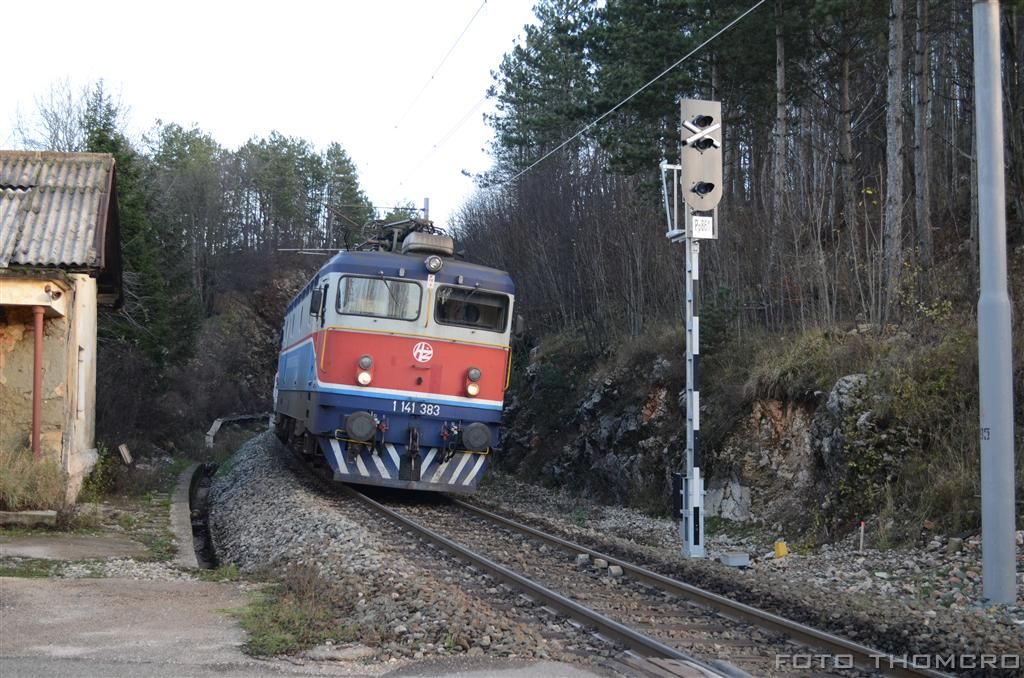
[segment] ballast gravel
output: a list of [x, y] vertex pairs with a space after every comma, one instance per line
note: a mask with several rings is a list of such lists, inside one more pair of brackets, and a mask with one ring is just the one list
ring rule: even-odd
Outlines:
[[377, 661], [456, 655], [578, 660], [581, 656], [563, 648], [573, 645], [572, 632], [542, 619], [527, 619], [520, 606], [529, 604], [481, 574], [423, 547], [342, 493], [319, 489], [271, 433], [250, 439], [216, 476], [210, 493], [210, 527], [219, 561], [237, 565], [244, 573], [267, 572], [280, 576], [297, 567], [315, 568], [323, 584], [331, 587], [351, 605], [338, 618], [339, 625], [356, 629], [360, 643], [373, 649]]
[[[839, 543], [775, 558], [772, 540], [784, 536], [752, 530], [742, 537], [719, 534], [707, 537], [708, 560], [681, 559], [677, 524], [671, 520], [655, 518], [632, 509], [599, 505], [568, 493], [523, 483], [503, 474], [491, 472], [471, 501], [557, 534], [727, 596], [896, 655], [917, 658], [918, 665], [961, 675], [1024, 676], [1024, 549], [1024, 533], [1018, 533], [1018, 606], [991, 606], [982, 598], [980, 537], [931, 536], [921, 547], [898, 550], [860, 549], [856, 533]], [[750, 553], [751, 567], [733, 569], [715, 561], [719, 556], [734, 551]]]

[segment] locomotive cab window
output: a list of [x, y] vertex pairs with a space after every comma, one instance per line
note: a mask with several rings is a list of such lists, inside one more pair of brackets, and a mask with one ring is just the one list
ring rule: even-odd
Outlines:
[[496, 332], [504, 332], [507, 325], [509, 298], [504, 295], [476, 290], [468, 290], [442, 286], [439, 290], [434, 315], [436, 322], [443, 325], [452, 325]]
[[340, 279], [337, 297], [337, 312], [343, 314], [412, 321], [418, 319], [420, 310], [421, 288], [417, 283], [383, 278], [347, 276]]

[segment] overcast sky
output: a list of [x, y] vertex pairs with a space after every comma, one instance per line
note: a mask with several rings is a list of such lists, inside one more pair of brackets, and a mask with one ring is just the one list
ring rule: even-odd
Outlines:
[[[307, 139], [322, 150], [332, 140], [342, 144], [356, 163], [364, 191], [377, 206], [430, 197], [431, 217], [441, 225], [472, 191], [473, 183], [462, 172], [478, 173], [490, 167], [485, 149], [491, 136], [481, 116], [492, 108], [491, 100], [479, 105], [502, 58], [532, 19], [533, 0], [488, 0], [434, 78], [429, 78], [479, 8], [483, 0], [292, 0], [286, 3], [176, 0], [172, 2], [60, 1], [36, 0], [18, 17], [16, 30], [4, 30], [4, 49], [11, 59], [0, 92], [0, 147], [15, 148], [13, 128], [19, 107], [24, 115], [35, 108], [35, 100], [61, 78], [80, 86], [103, 77], [110, 91], [130, 107], [129, 128], [137, 137], [158, 118], [188, 127], [194, 123], [232, 150], [254, 135], [264, 136], [272, 130]], [[468, 114], [466, 122], [437, 149], [433, 149]]]

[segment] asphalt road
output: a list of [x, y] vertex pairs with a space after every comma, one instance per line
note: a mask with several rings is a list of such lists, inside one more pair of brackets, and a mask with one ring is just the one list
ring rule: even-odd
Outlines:
[[458, 676], [462, 678], [481, 678], [485, 676], [581, 678], [594, 675], [579, 668], [563, 664], [455, 658], [397, 666], [354, 662], [258, 661], [240, 651], [245, 635], [229, 612], [246, 604], [248, 594], [238, 584], [194, 581], [142, 581], [127, 579], [98, 579], [0, 578], [0, 675], [7, 678], [47, 676], [57, 678], [177, 678], [185, 676], [229, 678], [272, 676]]

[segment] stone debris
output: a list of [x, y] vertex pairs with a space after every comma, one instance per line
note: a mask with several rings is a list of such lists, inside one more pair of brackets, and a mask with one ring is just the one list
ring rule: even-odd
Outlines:
[[[341, 625], [357, 630], [357, 652], [362, 658], [368, 646], [380, 662], [461, 654], [514, 658], [559, 658], [576, 662], [589, 654], [561, 652], [538, 622], [528, 621], [518, 609], [531, 603], [472, 568], [452, 566], [420, 543], [340, 493], [315, 487], [271, 433], [254, 437], [235, 454], [227, 472], [216, 477], [210, 495], [210, 524], [219, 560], [236, 564], [243, 572], [271, 572], [281, 576], [297, 566], [313, 567], [320, 574], [316, 585], [332, 587], [348, 605], [336, 611]], [[333, 656], [351, 651], [335, 649], [314, 651]], [[564, 637], [565, 629], [559, 626], [559, 637]]]
[[[1018, 573], [1018, 606], [992, 606], [982, 596], [980, 536], [950, 537], [931, 533], [922, 546], [903, 550], [858, 549], [858, 531], [854, 531], [836, 543], [813, 549], [796, 545], [785, 558], [776, 559], [773, 545], [780, 535], [782, 525], [758, 530], [746, 524], [738, 536], [717, 532], [706, 536], [707, 560], [683, 560], [677, 524], [673, 520], [650, 517], [634, 509], [598, 505], [564, 492], [525, 484], [493, 471], [475, 500], [542, 529], [556, 529], [563, 536], [603, 551], [633, 552], [655, 569], [745, 602], [864, 643], [903, 652], [958, 653], [977, 651], [1022, 653], [1024, 637], [1024, 572]], [[717, 561], [740, 549], [756, 555], [745, 568], [729, 568]], [[1018, 569], [1024, 569], [1024, 531], [1018, 531]]]

